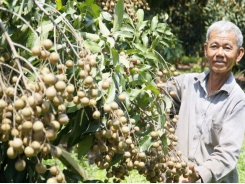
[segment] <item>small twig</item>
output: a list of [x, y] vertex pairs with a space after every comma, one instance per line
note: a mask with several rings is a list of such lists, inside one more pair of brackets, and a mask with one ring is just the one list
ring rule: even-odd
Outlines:
[[[23, 72], [20, 64], [19, 57], [20, 57], [17, 52], [11, 39], [3, 25], [3, 23], [1, 19], [0, 20], [0, 27], [4, 35], [7, 40], [12, 52], [14, 56], [15, 63], [17, 63], [18, 68], [21, 74]], [[27, 86], [26, 81], [24, 79], [24, 83], [27, 88]]]
[[18, 14], [3, 7], [0, 7], [0, 10], [8, 12], [16, 16], [22, 20], [32, 31], [35, 35], [37, 38], [38, 36], [38, 34], [36, 32], [26, 20]]
[[78, 54], [72, 46], [72, 45], [68, 38], [67, 37], [56, 23], [50, 15], [50, 13], [48, 13], [41, 5], [40, 7], [40, 3], [35, 0], [33, 0], [36, 5], [40, 8], [40, 10], [44, 12], [44, 14], [46, 14], [49, 18], [53, 24], [62, 35], [65, 39], [69, 45], [70, 47], [73, 51], [75, 55], [79, 58], [79, 55]]

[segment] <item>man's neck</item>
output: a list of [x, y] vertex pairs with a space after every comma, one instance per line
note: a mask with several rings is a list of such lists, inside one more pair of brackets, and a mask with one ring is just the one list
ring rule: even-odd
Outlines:
[[215, 73], [210, 71], [208, 80], [207, 89], [208, 95], [209, 95], [220, 89], [225, 83], [229, 77], [231, 73], [231, 71], [230, 71], [226, 73]]

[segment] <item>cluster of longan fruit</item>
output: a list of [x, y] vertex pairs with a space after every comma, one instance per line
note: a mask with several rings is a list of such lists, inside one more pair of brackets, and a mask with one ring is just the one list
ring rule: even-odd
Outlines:
[[[0, 113], [1, 117], [0, 130], [0, 141], [4, 142], [8, 142], [7, 156], [11, 159], [17, 158], [15, 166], [16, 170], [21, 171], [26, 168], [26, 160], [36, 156], [38, 161], [35, 168], [37, 173], [42, 174], [46, 172], [47, 168], [42, 162], [42, 159], [48, 159], [51, 155], [56, 158], [60, 156], [62, 152], [60, 148], [52, 145], [52, 141], [56, 139], [58, 133], [61, 127], [66, 125], [69, 121], [69, 117], [66, 113], [66, 102], [72, 102], [86, 106], [95, 107], [98, 91], [93, 84], [93, 79], [90, 75], [90, 68], [96, 65], [95, 57], [89, 56], [82, 58], [77, 62], [77, 66], [81, 68], [80, 76], [82, 81], [82, 86], [87, 87], [86, 91], [82, 88], [76, 89], [74, 85], [68, 82], [67, 77], [66, 70], [73, 68], [74, 64], [73, 60], [62, 61], [57, 51], [51, 51], [53, 44], [52, 40], [47, 39], [43, 41], [41, 46], [34, 46], [31, 50], [32, 55], [38, 58], [41, 64], [39, 68], [29, 65], [28, 71], [34, 75], [34, 80], [29, 80], [22, 71], [28, 69], [24, 67], [20, 70], [15, 64], [15, 70], [12, 66], [2, 65], [8, 69], [2, 74], [2, 78], [0, 88]], [[50, 181], [62, 182], [66, 181], [63, 175], [56, 165], [57, 172], [52, 172]], [[9, 54], [4, 53], [0, 58], [2, 63], [11, 59]], [[93, 116], [97, 120], [100, 116], [97, 110]], [[87, 103], [87, 96], [90, 98]], [[9, 72], [12, 68], [13, 72]], [[17, 68], [20, 71], [16, 72]], [[23, 66], [28, 66], [24, 64]]]
[[[151, 147], [145, 151], [140, 151], [138, 146], [137, 133], [142, 130], [137, 125], [135, 119], [129, 118], [125, 112], [120, 108], [116, 102], [114, 102], [109, 105], [104, 105], [104, 112], [107, 113], [108, 117], [105, 127], [95, 132], [95, 141], [91, 148], [92, 152], [96, 153], [95, 164], [101, 169], [106, 169], [107, 173], [106, 175], [108, 179], [105, 180], [106, 183], [112, 177], [114, 183], [117, 183], [129, 176], [129, 171], [136, 169], [141, 175], [145, 176], [148, 181], [152, 182], [177, 181], [180, 175], [182, 174], [186, 177], [188, 176], [189, 172], [187, 165], [181, 158], [181, 152], [177, 152], [174, 148], [177, 144], [178, 139], [174, 134], [175, 130], [174, 126], [178, 120], [178, 116], [175, 116], [170, 122], [166, 122], [163, 133], [154, 130], [150, 134], [152, 141]], [[116, 154], [122, 154], [122, 159], [118, 164], [112, 166], [111, 162]], [[161, 140], [161, 136], [165, 135], [170, 141], [170, 145], [165, 145]], [[126, 99], [122, 93], [119, 98], [122, 103]], [[166, 153], [165, 154], [163, 146], [170, 152]]]

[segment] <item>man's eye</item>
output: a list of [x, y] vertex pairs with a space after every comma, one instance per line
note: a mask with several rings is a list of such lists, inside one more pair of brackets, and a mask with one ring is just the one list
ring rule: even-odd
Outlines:
[[225, 47], [225, 50], [231, 50], [231, 48], [229, 47]]
[[213, 49], [216, 49], [217, 47], [218, 46], [214, 45], [210, 47]]

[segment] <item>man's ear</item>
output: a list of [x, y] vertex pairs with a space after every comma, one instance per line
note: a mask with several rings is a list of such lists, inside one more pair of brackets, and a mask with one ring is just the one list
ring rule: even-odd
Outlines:
[[242, 47], [240, 47], [238, 52], [238, 56], [236, 60], [236, 63], [237, 65], [242, 58], [244, 54], [244, 48]]
[[204, 43], [204, 52], [206, 58], [207, 56], [207, 43]]

